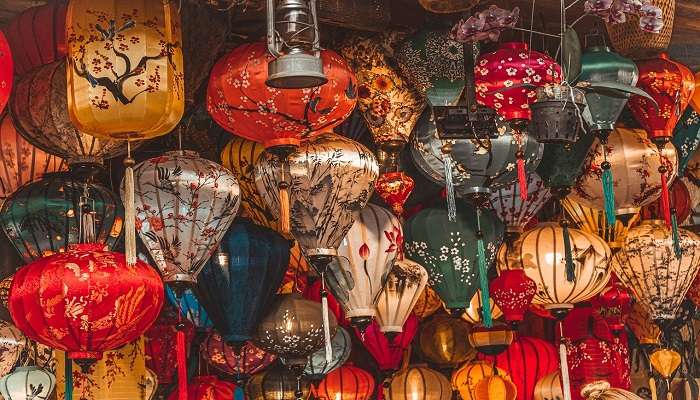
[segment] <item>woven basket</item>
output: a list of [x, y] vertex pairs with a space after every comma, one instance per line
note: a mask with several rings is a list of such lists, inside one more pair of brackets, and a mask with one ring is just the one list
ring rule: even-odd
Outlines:
[[390, 4], [389, 0], [317, 0], [320, 21], [329, 24], [336, 25], [348, 28], [353, 28], [361, 30], [380, 31], [384, 30], [391, 20]]
[[419, 2], [423, 8], [430, 12], [443, 14], [448, 13], [455, 13], [467, 11], [477, 5], [480, 0], [419, 0]]
[[642, 31], [639, 26], [639, 18], [634, 15], [627, 15], [627, 22], [619, 24], [606, 24], [607, 31], [612, 45], [616, 51], [624, 56], [636, 59], [647, 58], [667, 49], [670, 43], [673, 27], [675, 8], [675, 0], [651, 0], [651, 3], [661, 8], [663, 17], [664, 25], [661, 31], [657, 34]]

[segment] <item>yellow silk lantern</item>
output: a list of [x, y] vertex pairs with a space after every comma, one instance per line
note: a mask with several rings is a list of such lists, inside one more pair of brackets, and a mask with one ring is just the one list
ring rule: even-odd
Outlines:
[[564, 398], [560, 374], [559, 370], [545, 376], [536, 382], [534, 393], [534, 400], [560, 400]]
[[98, 137], [133, 140], [154, 137], [168, 133], [177, 125], [184, 111], [184, 76], [180, 19], [177, 2], [140, 0], [71, 0], [67, 9], [66, 24], [67, 51], [69, 66], [67, 70], [68, 93], [68, 108], [72, 122], [79, 131]]
[[639, 212], [633, 213], [630, 220], [626, 225], [618, 218], [614, 225], [609, 225], [605, 216], [605, 211], [588, 207], [578, 202], [570, 196], [562, 200], [561, 204], [573, 222], [576, 223], [581, 230], [598, 236], [605, 240], [611, 249], [620, 249], [630, 226], [634, 226], [639, 218]]
[[389, 386], [384, 389], [384, 397], [388, 400], [450, 400], [452, 397], [452, 392], [449, 381], [439, 372], [422, 365], [413, 365], [394, 375]]
[[[473, 361], [465, 364], [452, 374], [451, 383], [454, 389], [458, 391], [462, 400], [479, 400], [483, 398], [477, 392], [477, 385], [483, 380], [497, 375], [505, 380], [510, 381], [510, 378], [507, 372], [484, 361]], [[494, 399], [498, 397], [484, 397], [484, 399]], [[512, 397], [507, 398], [512, 400]]]
[[659, 349], [650, 355], [649, 359], [652, 366], [660, 375], [666, 379], [669, 379], [675, 370], [680, 366], [681, 360], [680, 354], [673, 350], [669, 349]]
[[[462, 319], [472, 324], [477, 324], [481, 322], [482, 310], [482, 298], [480, 288], [474, 295], [471, 300], [469, 306], [464, 311], [461, 315]], [[493, 319], [498, 319], [503, 315], [501, 310], [495, 303], [492, 298], [489, 298], [490, 309], [491, 313]]]
[[516, 400], [517, 389], [515, 385], [510, 381], [499, 375], [495, 375], [493, 376], [487, 377], [479, 381], [476, 385], [476, 397], [481, 400]]
[[[156, 375], [146, 368], [145, 361], [144, 340], [142, 336], [141, 338], [116, 350], [105, 352], [102, 358], [90, 366], [88, 372], [84, 373], [74, 365], [72, 370], [73, 382], [73, 399], [128, 400], [148, 400], [152, 399], [158, 386]], [[65, 400], [65, 353], [56, 350], [57, 366], [56, 370], [57, 384], [57, 400]]]
[[421, 352], [427, 359], [441, 367], [452, 367], [472, 359], [476, 357], [476, 351], [465, 338], [466, 338], [471, 327], [463, 320], [442, 315], [437, 315], [430, 320], [421, 324], [419, 339], [419, 344]]

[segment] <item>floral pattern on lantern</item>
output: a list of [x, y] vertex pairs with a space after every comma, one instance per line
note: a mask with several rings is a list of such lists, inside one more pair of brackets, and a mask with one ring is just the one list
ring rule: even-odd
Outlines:
[[527, 175], [527, 199], [523, 200], [520, 193], [520, 182], [514, 182], [510, 185], [493, 191], [490, 201], [491, 205], [500, 219], [505, 223], [507, 232], [522, 232], [531, 220], [551, 197], [550, 190], [544, 186], [544, 181], [535, 173], [533, 172]]
[[489, 289], [490, 296], [503, 313], [507, 322], [514, 323], [521, 322], [524, 318], [524, 314], [529, 308], [533, 298], [537, 290], [537, 286], [535, 282], [527, 276], [522, 269], [501, 271], [498, 277], [491, 281]]
[[201, 345], [200, 351], [204, 358], [209, 364], [225, 374], [233, 376], [238, 380], [242, 380], [265, 369], [277, 359], [276, 355], [263, 351], [257, 347], [250, 341], [244, 343], [239, 350], [226, 343], [224, 339], [216, 332], [211, 332]]
[[403, 172], [389, 172], [381, 175], [377, 180], [375, 184], [375, 193], [383, 199], [391, 208], [395, 215], [400, 217], [404, 211], [404, 205], [414, 188], [415, 184], [412, 177]]

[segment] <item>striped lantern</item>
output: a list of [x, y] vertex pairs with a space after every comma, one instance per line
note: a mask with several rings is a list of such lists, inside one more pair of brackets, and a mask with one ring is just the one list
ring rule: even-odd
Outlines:
[[451, 317], [444, 315], [437, 315], [429, 320], [421, 324], [419, 336], [419, 344], [421, 353], [431, 362], [442, 368], [454, 367], [475, 357], [476, 351], [465, 338], [468, 335], [470, 328], [469, 324], [460, 319]]
[[[477, 291], [472, 298], [468, 306], [460, 316], [464, 320], [469, 323], [473, 325], [481, 323], [482, 309], [482, 298], [480, 290]], [[492, 318], [496, 319], [500, 318], [503, 314], [500, 309], [490, 296], [489, 301]]]
[[527, 197], [524, 201], [520, 193], [520, 182], [514, 182], [510, 185], [493, 191], [490, 201], [493, 208], [498, 216], [505, 224], [507, 233], [521, 233], [531, 220], [550, 198], [551, 194], [549, 188], [545, 187], [542, 179], [534, 172], [527, 175]]
[[252, 376], [245, 387], [246, 400], [290, 400], [307, 399], [310, 391], [310, 387], [309, 382], [305, 379], [298, 380], [294, 373], [278, 366]]
[[404, 324], [417, 303], [427, 284], [428, 274], [426, 270], [420, 265], [406, 258], [402, 258], [396, 262], [389, 273], [385, 284], [379, 295], [376, 307], [377, 314], [376, 318], [380, 326], [382, 332], [401, 332]]
[[534, 391], [534, 400], [563, 400], [564, 398], [561, 381], [560, 373], [558, 370], [543, 377], [536, 383]]
[[511, 381], [511, 379], [507, 372], [484, 361], [470, 361], [452, 373], [451, 382], [453, 388], [458, 391], [462, 400], [481, 400], [482, 398], [477, 396], [477, 386], [482, 380], [496, 375]]
[[349, 363], [329, 373], [321, 382], [316, 389], [315, 394], [318, 399], [338, 400], [367, 400], [371, 399], [374, 392], [375, 384], [373, 376], [368, 372]]
[[479, 381], [476, 386], [476, 394], [479, 399], [488, 400], [516, 400], [517, 388], [509, 379], [504, 378], [499, 375], [495, 375], [493, 376], [487, 377]]
[[452, 389], [449, 381], [439, 372], [422, 365], [410, 366], [404, 370], [394, 375], [389, 386], [384, 389], [384, 397], [388, 400], [450, 400], [452, 397]]
[[590, 208], [576, 201], [573, 196], [568, 196], [562, 200], [561, 203], [570, 219], [583, 231], [603, 238], [608, 244], [611, 249], [619, 249], [630, 227], [638, 221], [639, 217], [637, 213], [633, 214], [629, 222], [625, 225], [620, 219], [616, 219], [614, 225], [609, 224], [606, 218], [605, 213], [602, 209]]

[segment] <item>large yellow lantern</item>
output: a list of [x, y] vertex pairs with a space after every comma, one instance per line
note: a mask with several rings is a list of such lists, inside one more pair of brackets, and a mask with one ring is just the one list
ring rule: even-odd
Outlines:
[[630, 229], [621, 249], [615, 256], [611, 264], [612, 268], [623, 284], [633, 292], [634, 296], [648, 312], [651, 319], [655, 321], [674, 319], [678, 310], [700, 267], [700, 237], [689, 231], [678, 228], [678, 248], [674, 248], [673, 232], [660, 220], [646, 220], [636, 227]]
[[441, 367], [453, 367], [476, 357], [476, 351], [466, 339], [470, 329], [469, 324], [462, 320], [444, 315], [436, 315], [428, 321], [421, 324], [418, 343], [422, 354], [431, 362], [436, 364]]
[[559, 370], [547, 375], [537, 381], [534, 391], [534, 400], [561, 400], [564, 398], [560, 374]]
[[384, 395], [387, 400], [450, 400], [452, 397], [452, 389], [449, 381], [439, 372], [422, 365], [413, 365], [394, 375], [389, 386], [384, 389]]
[[570, 218], [581, 230], [598, 236], [602, 238], [607, 242], [611, 249], [616, 249], [620, 248], [629, 229], [629, 227], [635, 224], [639, 218], [638, 212], [633, 214], [627, 226], [617, 218], [614, 224], [609, 224], [606, 218], [604, 210], [597, 209], [588, 207], [576, 201], [572, 196], [567, 196], [561, 203]]
[[477, 385], [483, 380], [494, 376], [498, 376], [506, 380], [510, 381], [510, 377], [507, 372], [484, 361], [473, 361], [465, 364], [452, 374], [451, 383], [454, 389], [458, 391], [462, 400], [479, 400], [482, 398], [477, 395]]
[[[512, 245], [502, 244], [497, 256], [497, 266], [499, 271], [514, 269], [523, 269], [528, 277], [537, 283], [537, 291], [532, 302], [551, 310], [564, 312], [572, 308], [575, 303], [589, 300], [605, 288], [610, 276], [609, 262], [611, 258], [611, 250], [603, 239], [595, 235], [576, 229], [563, 227], [556, 223], [542, 223], [524, 233]], [[568, 269], [573, 273], [573, 280], [569, 279]], [[565, 254], [570, 250], [571, 259]]]

